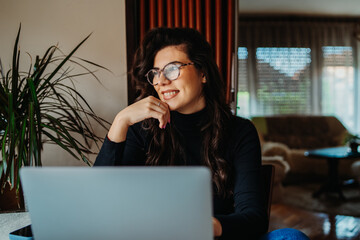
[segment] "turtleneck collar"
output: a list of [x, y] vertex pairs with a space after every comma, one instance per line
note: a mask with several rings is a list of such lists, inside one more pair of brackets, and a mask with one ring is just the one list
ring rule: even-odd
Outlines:
[[176, 111], [171, 111], [171, 124], [175, 124], [176, 127], [180, 130], [193, 130], [197, 129], [199, 132], [202, 125], [203, 125], [207, 115], [207, 109], [205, 106], [205, 108], [197, 112], [190, 114], [183, 114]]

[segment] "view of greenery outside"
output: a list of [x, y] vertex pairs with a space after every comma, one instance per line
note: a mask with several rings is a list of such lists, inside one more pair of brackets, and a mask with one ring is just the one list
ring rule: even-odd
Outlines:
[[[310, 69], [311, 59], [311, 48], [281, 48], [277, 47], [269, 48], [262, 48], [260, 47], [256, 49], [255, 64], [256, 68], [249, 68], [250, 61], [247, 48], [243, 47], [238, 47], [238, 74], [237, 115], [248, 118], [259, 115], [314, 114], [312, 103], [312, 90], [314, 82], [312, 82]], [[334, 46], [324, 46], [321, 50], [323, 56], [321, 78], [319, 89], [318, 100], [320, 104], [320, 112], [315, 114], [333, 115], [339, 118], [345, 126], [352, 132], [355, 128], [355, 101], [353, 57], [352, 47]], [[254, 69], [255, 72], [249, 74], [249, 69]], [[248, 78], [252, 75], [252, 79]]]
[[256, 89], [256, 110], [252, 111], [249, 107], [250, 96], [249, 95], [247, 65], [248, 54], [246, 48], [239, 48], [238, 54], [239, 68], [238, 103], [237, 115], [248, 117], [254, 115], [267, 115], [290, 114], [294, 113], [303, 114], [309, 114], [311, 111], [311, 87], [309, 67], [311, 60], [310, 56], [311, 50], [308, 48], [256, 48]]
[[[248, 91], [238, 91], [237, 94], [237, 115], [249, 118], [250, 116], [250, 107], [249, 103], [250, 99], [250, 95]], [[241, 115], [239, 114], [241, 111]]]

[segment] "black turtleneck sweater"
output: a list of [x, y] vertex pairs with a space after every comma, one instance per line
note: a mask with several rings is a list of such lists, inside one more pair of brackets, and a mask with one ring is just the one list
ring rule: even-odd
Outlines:
[[[261, 154], [258, 136], [255, 128], [249, 120], [233, 116], [230, 123], [227, 127], [228, 135], [224, 149], [224, 158], [232, 168], [234, 185], [233, 194], [231, 197], [224, 198], [214, 193], [213, 200], [214, 216], [219, 220], [222, 226], [223, 233], [220, 239], [256, 239], [267, 231], [268, 223], [267, 210], [264, 203], [264, 199], [260, 173], [261, 159]], [[142, 128], [142, 121], [130, 127], [128, 131], [126, 141], [119, 143], [115, 143], [106, 138], [95, 162], [94, 166], [136, 165], [145, 165], [146, 156], [151, 138], [148, 132]], [[171, 112], [171, 124], [175, 125], [182, 137], [183, 141], [178, 141], [184, 147], [186, 158], [186, 165], [202, 165], [201, 157], [202, 153], [203, 138], [201, 132], [201, 125], [206, 116], [206, 108], [196, 113], [187, 115], [181, 114], [177, 112]]]

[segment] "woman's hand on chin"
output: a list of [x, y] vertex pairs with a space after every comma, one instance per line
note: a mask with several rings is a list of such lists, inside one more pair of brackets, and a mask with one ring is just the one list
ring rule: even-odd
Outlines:
[[125, 141], [128, 128], [129, 127], [134, 124], [149, 118], [156, 118], [159, 122], [159, 128], [165, 128], [167, 123], [170, 122], [170, 112], [168, 104], [152, 96], [149, 96], [127, 107], [118, 113], [115, 118], [112, 124], [108, 133], [108, 137], [111, 141], [116, 142], [120, 142]]

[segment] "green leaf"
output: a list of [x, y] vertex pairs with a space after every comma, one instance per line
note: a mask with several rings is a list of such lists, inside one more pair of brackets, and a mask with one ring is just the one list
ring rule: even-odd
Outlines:
[[[35, 88], [34, 83], [32, 78], [28, 78], [27, 81], [29, 86], [29, 90], [33, 104], [36, 117], [37, 128], [36, 135], [36, 144], [41, 146], [41, 111], [38, 99]], [[39, 155], [38, 160], [40, 157]]]
[[21, 24], [20, 24], [14, 47], [13, 53], [12, 72], [12, 89], [11, 89], [14, 96], [14, 99], [17, 99], [18, 91], [18, 76], [19, 76], [18, 72], [19, 62], [20, 52], [18, 49], [18, 45], [20, 34], [21, 28]]
[[51, 134], [45, 130], [44, 129], [43, 133], [58, 145], [68, 152], [69, 153], [74, 157], [79, 160], [79, 157], [70, 150], [70, 148], [69, 148], [60, 141], [55, 137]]
[[19, 134], [20, 138], [19, 151], [19, 163], [20, 161], [19, 168], [20, 168], [22, 164], [26, 166], [30, 166], [28, 162], [26, 160], [26, 154], [21, 154], [25, 152], [25, 142], [26, 126], [27, 120], [23, 121], [20, 136]]
[[65, 57], [62, 61], [50, 75], [45, 81], [42, 87], [48, 83], [58, 72], [62, 67], [70, 58], [84, 42], [89, 38], [91, 34], [90, 34], [82, 41], [72, 50], [70, 54]]
[[7, 165], [7, 168], [5, 174], [5, 179], [7, 179], [10, 177], [11, 184], [13, 184], [13, 175], [11, 174], [13, 171], [13, 162], [15, 157], [16, 139], [16, 132], [15, 115], [13, 107], [13, 94], [9, 92], [8, 97], [9, 107], [8, 126], [7, 130], [9, 135], [9, 143], [7, 147], [10, 149], [5, 149], [5, 151], [9, 152], [9, 155], [7, 155], [5, 160]]

